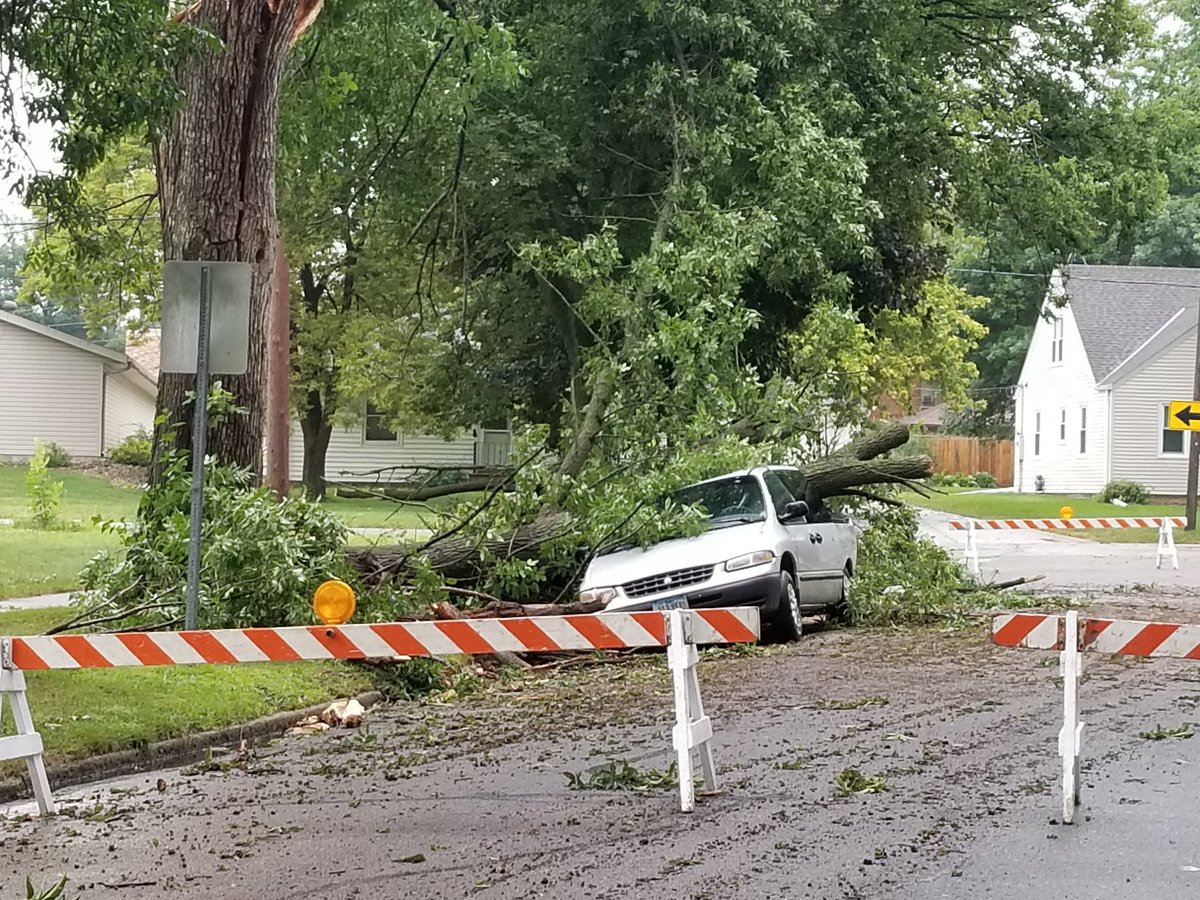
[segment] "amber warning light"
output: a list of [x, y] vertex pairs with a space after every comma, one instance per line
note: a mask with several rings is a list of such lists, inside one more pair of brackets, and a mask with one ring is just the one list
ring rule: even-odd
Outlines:
[[338, 580], [328, 580], [319, 585], [313, 595], [312, 605], [315, 616], [324, 625], [341, 625], [349, 621], [355, 610], [356, 600], [354, 590], [345, 582]]

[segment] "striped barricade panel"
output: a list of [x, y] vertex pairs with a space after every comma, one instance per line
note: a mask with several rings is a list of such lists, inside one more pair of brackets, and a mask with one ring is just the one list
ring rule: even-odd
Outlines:
[[[1165, 519], [1161, 517], [1126, 517], [1120, 518], [1022, 519], [993, 519], [951, 520], [950, 525], [953, 530], [968, 530], [972, 528], [983, 530], [1039, 530], [1043, 531], [1101, 529], [1161, 528]], [[1174, 527], [1183, 528], [1187, 520], [1182, 517], [1167, 517]]]
[[[1089, 618], [1080, 620], [1082, 649], [1101, 653], [1150, 657], [1200, 659], [1200, 625]], [[997, 645], [1062, 651], [1064, 645], [1064, 617], [1057, 615], [1025, 614], [1010, 614], [993, 617], [992, 639]]]
[[[402, 656], [424, 657], [511, 652], [580, 651], [667, 646], [666, 616], [658, 611], [583, 615], [325, 626], [21, 637], [11, 637], [12, 666], [21, 670], [97, 668], [307, 660], [356, 659]], [[759, 610], [752, 608], [690, 610], [692, 642], [699, 644], [755, 642], [760, 634]]]

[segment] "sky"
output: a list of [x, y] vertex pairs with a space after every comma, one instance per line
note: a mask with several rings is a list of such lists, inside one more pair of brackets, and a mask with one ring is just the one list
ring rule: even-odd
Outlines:
[[54, 129], [46, 123], [31, 124], [25, 119], [23, 110], [18, 110], [14, 113], [18, 118], [18, 123], [24, 131], [26, 136], [23, 155], [18, 150], [18, 156], [27, 155], [28, 159], [21, 160], [20, 172], [12, 178], [6, 178], [0, 175], [0, 217], [25, 221], [30, 219], [31, 213], [12, 192], [17, 176], [52, 171], [57, 167], [57, 159], [52, 147]]

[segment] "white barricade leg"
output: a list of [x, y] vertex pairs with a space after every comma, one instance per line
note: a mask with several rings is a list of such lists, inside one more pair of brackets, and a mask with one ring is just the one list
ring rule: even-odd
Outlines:
[[968, 570], [972, 575], [979, 576], [981, 571], [980, 566], [979, 553], [975, 535], [976, 524], [974, 520], [968, 520], [966, 530], [966, 537], [963, 560]]
[[43, 815], [52, 814], [56, 811], [43, 759], [43, 743], [40, 735], [34, 728], [27, 700], [24, 672], [11, 666], [11, 641], [5, 640], [0, 643], [0, 717], [3, 712], [3, 701], [6, 697], [12, 710], [15, 726], [15, 735], [0, 738], [0, 760], [25, 759], [30, 780], [39, 811]]
[[1064, 648], [1060, 656], [1060, 665], [1064, 688], [1064, 720], [1059, 736], [1059, 753], [1062, 758], [1063, 824], [1073, 824], [1075, 810], [1081, 798], [1080, 770], [1080, 758], [1083, 723], [1079, 718], [1079, 680], [1082, 674], [1082, 655], [1079, 650], [1079, 638], [1078, 615], [1077, 611], [1070, 611], [1065, 615], [1064, 632]]
[[674, 610], [669, 613], [668, 621], [670, 641], [667, 650], [668, 664], [673, 677], [676, 721], [673, 731], [673, 742], [676, 752], [682, 812], [692, 812], [695, 805], [694, 773], [692, 753], [693, 749], [699, 749], [702, 770], [706, 789], [711, 791], [717, 788], [715, 765], [711, 742], [713, 734], [711, 720], [703, 712], [697, 676], [698, 651], [692, 640], [690, 615], [680, 610]]
[[1178, 554], [1173, 534], [1174, 524], [1170, 517], [1164, 517], [1160, 526], [1156, 556], [1156, 568], [1162, 568], [1164, 559], [1169, 560], [1175, 570], [1179, 568]]

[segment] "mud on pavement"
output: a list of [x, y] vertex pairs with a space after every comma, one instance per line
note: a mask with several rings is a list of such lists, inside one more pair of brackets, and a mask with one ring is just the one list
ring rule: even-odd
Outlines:
[[[447, 706], [398, 704], [378, 709], [362, 730], [281, 739], [240, 761], [233, 756], [61, 794], [62, 814], [44, 821], [14, 819], [0, 826], [0, 897], [23, 896], [25, 877], [49, 882], [61, 872], [70, 878], [67, 896], [124, 898], [557, 898], [826, 898], [983, 896], [967, 882], [996, 880], [971, 870], [976, 850], [1030, 827], [1041, 844], [1074, 831], [1055, 822], [1059, 771], [1055, 740], [1061, 708], [1055, 654], [993, 648], [982, 626], [956, 630], [831, 631], [763, 651], [706, 651], [699, 671], [707, 711], [713, 716], [723, 794], [701, 798], [695, 814], [680, 814], [676, 790], [612, 791], [570, 789], [565, 773], [587, 774], [612, 761], [626, 761], [641, 772], [670, 765], [671, 687], [662, 656], [645, 655], [613, 665], [588, 665], [495, 684], [477, 696]], [[1138, 732], [1184, 721], [1200, 696], [1200, 668], [1185, 662], [1089, 658], [1082, 707], [1086, 722], [1084, 782], [1139, 763], [1149, 744]], [[838, 796], [837, 782], [844, 771], [842, 785], [879, 791]], [[1088, 829], [1087, 793], [1078, 831]]]

